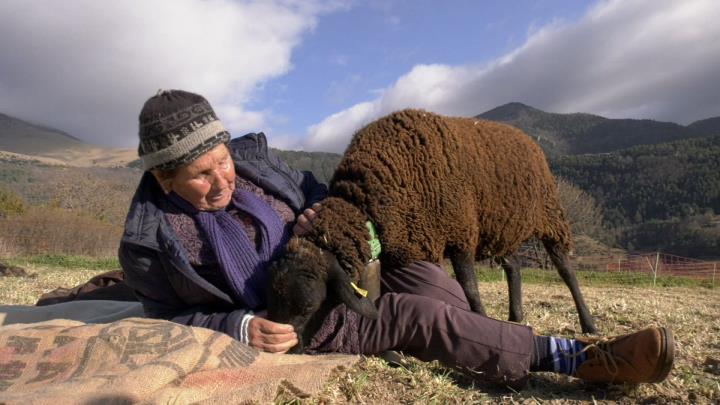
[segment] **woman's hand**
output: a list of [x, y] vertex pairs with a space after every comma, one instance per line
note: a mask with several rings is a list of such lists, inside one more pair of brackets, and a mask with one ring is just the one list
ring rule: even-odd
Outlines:
[[293, 328], [292, 325], [276, 323], [256, 315], [249, 322], [248, 329], [249, 345], [266, 352], [277, 353], [285, 353], [299, 342]]
[[317, 213], [321, 208], [321, 203], [314, 203], [311, 207], [306, 209], [299, 215], [295, 224], [293, 228], [293, 233], [298, 236], [301, 236], [309, 232], [313, 229], [313, 221], [315, 220]]

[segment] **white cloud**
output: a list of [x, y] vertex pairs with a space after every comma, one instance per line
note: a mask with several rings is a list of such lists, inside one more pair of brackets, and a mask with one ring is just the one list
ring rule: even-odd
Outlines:
[[[310, 127], [309, 132], [314, 135], [310, 138], [306, 149], [311, 150], [340, 151], [344, 149], [353, 133], [360, 127], [380, 115], [378, 103], [373, 102], [357, 104], [348, 109], [327, 118], [317, 125]], [[350, 134], [347, 136], [337, 136], [337, 134]]]
[[201, 0], [134, 0], [112, 1], [80, 0], [54, 1], [32, 0], [4, 0], [0, 5], [0, 112], [54, 126], [91, 141], [129, 147], [137, 144], [137, 117], [142, 103], [159, 88], [180, 88], [200, 93], [208, 98], [231, 130], [238, 133], [264, 127], [266, 112], [248, 111], [244, 107], [256, 86], [291, 69], [290, 53], [300, 41], [302, 34], [314, 28], [318, 14], [343, 6], [341, 2], [285, 0], [265, 1]]
[[347, 66], [349, 62], [349, 58], [348, 55], [342, 54], [335, 54], [330, 56], [330, 63], [339, 66]]
[[402, 23], [402, 22], [400, 17], [393, 15], [391, 16], [387, 16], [384, 21], [385, 23], [395, 29], [399, 29]]
[[571, 23], [556, 22], [532, 31], [524, 45], [485, 66], [418, 65], [387, 88], [376, 98], [336, 113], [309, 128], [306, 149], [342, 152], [354, 132], [369, 121], [396, 110], [409, 107], [422, 108], [451, 115], [475, 115], [506, 102], [518, 101], [553, 112], [590, 112], [612, 117], [648, 118], [688, 123], [694, 120], [720, 115], [720, 23], [720, 4], [715, 0], [617, 0], [599, 3], [577, 22]]

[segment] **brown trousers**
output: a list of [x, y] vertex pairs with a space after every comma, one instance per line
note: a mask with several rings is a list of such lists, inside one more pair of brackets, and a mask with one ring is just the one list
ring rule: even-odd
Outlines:
[[359, 347], [362, 354], [373, 355], [389, 350], [401, 351], [425, 361], [438, 360], [443, 364], [463, 370], [482, 380], [514, 386], [521, 386], [527, 378], [531, 359], [532, 329], [526, 326], [494, 319], [471, 312], [463, 291], [459, 284], [435, 263], [417, 262], [404, 268], [382, 273], [382, 296], [376, 301], [380, 316], [376, 320], [359, 317]]

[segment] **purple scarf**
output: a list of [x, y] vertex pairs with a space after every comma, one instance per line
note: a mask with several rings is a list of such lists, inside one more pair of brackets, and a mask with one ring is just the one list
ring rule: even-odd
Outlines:
[[285, 225], [273, 208], [263, 200], [251, 192], [235, 188], [233, 195], [231, 205], [251, 217], [258, 230], [260, 237], [259, 249], [255, 249], [257, 244], [249, 239], [242, 224], [226, 210], [210, 211], [200, 211], [174, 192], [168, 193], [168, 199], [191, 217], [206, 236], [218, 260], [220, 269], [233, 294], [235, 300], [242, 302], [251, 309], [264, 307], [265, 301], [266, 276], [265, 268], [286, 243], [290, 235], [285, 230]]

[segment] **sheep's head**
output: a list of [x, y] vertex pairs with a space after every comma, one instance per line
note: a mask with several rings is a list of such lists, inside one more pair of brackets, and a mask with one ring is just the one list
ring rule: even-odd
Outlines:
[[335, 256], [302, 238], [293, 237], [288, 244], [284, 255], [269, 266], [268, 303], [268, 318], [273, 321], [292, 325], [298, 335], [301, 342], [292, 352], [302, 351], [302, 345], [307, 344], [315, 331], [307, 326], [312, 320], [314, 327], [318, 327], [330, 309], [340, 303], [344, 303], [351, 309], [366, 317], [377, 318], [378, 314], [374, 304], [368, 299], [357, 295], [352, 286], [350, 277], [341, 267]]
[[365, 265], [369, 261], [371, 254], [370, 246], [367, 242], [369, 235], [365, 224], [369, 218], [362, 211], [352, 204], [340, 198], [330, 197], [322, 201], [322, 206], [313, 222], [312, 229], [302, 237], [310, 241], [315, 245], [332, 253], [345, 271], [352, 280], [357, 280]]
[[299, 335], [309, 319], [320, 307], [325, 300], [329, 266], [321, 250], [305, 240], [295, 237], [288, 244], [284, 255], [270, 265], [269, 269], [268, 312], [269, 319], [275, 322], [291, 324]]

